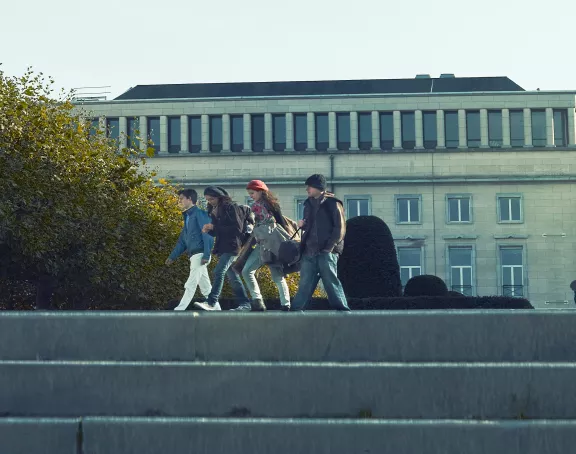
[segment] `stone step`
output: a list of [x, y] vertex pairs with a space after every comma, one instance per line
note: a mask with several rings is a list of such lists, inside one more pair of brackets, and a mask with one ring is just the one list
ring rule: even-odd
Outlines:
[[379, 418], [422, 418], [508, 419], [523, 418], [576, 419], [576, 363], [369, 363], [163, 362], [1, 361], [0, 366], [0, 413], [9, 416], [196, 416], [311, 417], [315, 418], [356, 417], [366, 414]]
[[20, 418], [0, 417], [0, 453], [5, 454], [81, 454], [80, 418]]
[[268, 313], [126, 312], [38, 312], [34, 313], [8, 312], [0, 313], [0, 360], [111, 360], [158, 361], [167, 360], [190, 361], [199, 360], [222, 361], [379, 361], [415, 362], [438, 361], [519, 361], [576, 361], [574, 334], [576, 330], [576, 310], [554, 311], [535, 310], [523, 311], [441, 311], [361, 311], [345, 314], [328, 312], [304, 313]]

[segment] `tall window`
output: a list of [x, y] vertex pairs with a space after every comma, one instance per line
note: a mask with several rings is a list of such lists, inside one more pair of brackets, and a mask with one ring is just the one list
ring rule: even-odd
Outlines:
[[437, 115], [435, 111], [427, 111], [423, 113], [423, 125], [424, 147], [426, 149], [435, 149], [437, 146]]
[[96, 135], [99, 129], [99, 119], [97, 118], [90, 120], [90, 124], [89, 135]]
[[498, 215], [500, 223], [517, 223], [522, 222], [522, 209], [521, 205], [522, 200], [520, 196], [498, 195]]
[[358, 124], [359, 146], [360, 150], [370, 150], [372, 146], [372, 117], [371, 113], [358, 113]]
[[408, 224], [415, 223], [419, 224], [421, 221], [420, 209], [421, 201], [421, 197], [417, 195], [416, 196], [408, 195], [399, 195], [395, 197], [396, 199], [396, 205], [397, 223]]
[[403, 149], [415, 149], [415, 112], [401, 112], [401, 124], [402, 146]]
[[533, 146], [545, 146], [547, 142], [546, 123], [546, 114], [544, 110], [531, 110], [532, 122], [532, 142]]
[[394, 137], [393, 112], [381, 112], [380, 115], [380, 145], [382, 150], [392, 150], [394, 146]]
[[448, 215], [448, 223], [467, 223], [471, 222], [471, 200], [470, 196], [460, 195], [447, 195]]
[[201, 116], [190, 116], [189, 119], [189, 151], [194, 153], [201, 152], [202, 140]]
[[235, 115], [230, 117], [230, 123], [231, 145], [231, 151], [236, 152], [241, 152], [244, 147], [244, 121], [242, 115]]
[[466, 111], [466, 124], [467, 142], [467, 146], [471, 148], [475, 148], [480, 147], [481, 143], [480, 122], [480, 111]]
[[273, 140], [273, 151], [284, 151], [286, 148], [286, 116], [283, 114], [277, 114], [272, 116]]
[[412, 277], [422, 275], [422, 249], [418, 247], [398, 247], [398, 259], [400, 270], [402, 288], [404, 288], [406, 284]]
[[567, 146], [567, 130], [568, 132], [567, 123], [567, 112], [565, 108], [561, 110], [554, 110], [553, 114], [554, 134], [554, 141], [556, 146]]
[[453, 247], [449, 247], [449, 256], [450, 278], [451, 289], [467, 296], [473, 296], [473, 266], [472, 247], [466, 246], [455, 246]]
[[328, 114], [316, 114], [315, 118], [316, 122], [316, 149], [320, 151], [326, 151], [329, 146], [329, 123]]
[[523, 248], [520, 246], [512, 246], [508, 247], [500, 247], [500, 253], [502, 288], [502, 295], [513, 297], [520, 297], [524, 296], [524, 278], [523, 255]]
[[502, 147], [503, 143], [502, 118], [502, 114], [501, 110], [495, 110], [493, 111], [488, 111], [488, 126], [489, 146], [492, 148], [498, 148]]
[[140, 142], [138, 138], [139, 122], [139, 118], [127, 118], [127, 146], [132, 148], [139, 149], [140, 147]]
[[252, 126], [251, 130], [252, 138], [252, 150], [255, 152], [263, 152], [265, 145], [265, 124], [264, 115], [251, 115]]
[[304, 203], [306, 200], [306, 198], [302, 198], [300, 197], [295, 199], [295, 210], [296, 220], [302, 220], [304, 217]]
[[524, 112], [521, 110], [511, 110], [509, 114], [510, 118], [510, 129], [511, 147], [522, 147], [525, 145], [524, 122]]
[[307, 149], [307, 140], [308, 136], [307, 127], [307, 114], [294, 114], [294, 147], [296, 151], [303, 151]]
[[117, 140], [119, 137], [119, 119], [117, 118], [107, 118], [106, 121], [106, 125], [107, 137]]
[[337, 127], [337, 148], [340, 150], [349, 150], [351, 145], [351, 138], [350, 113], [338, 113], [336, 117]]
[[156, 153], [160, 151], [160, 117], [148, 117], [147, 122], [148, 120], [148, 138], [152, 143], [151, 147], [155, 150]]
[[446, 111], [445, 114], [445, 143], [447, 148], [459, 148], [459, 132], [458, 111]]
[[168, 117], [168, 151], [174, 153], [178, 153], [181, 149], [181, 121], [180, 117]]
[[223, 144], [222, 125], [222, 116], [212, 116], [209, 118], [210, 124], [210, 152], [218, 152], [222, 151]]
[[359, 197], [355, 198], [346, 198], [346, 209], [347, 219], [359, 216], [366, 216], [370, 215], [370, 202], [369, 198], [365, 197]]

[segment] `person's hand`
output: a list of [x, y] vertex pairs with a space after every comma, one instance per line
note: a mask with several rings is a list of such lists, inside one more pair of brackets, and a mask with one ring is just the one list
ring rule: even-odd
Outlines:
[[206, 233], [213, 230], [214, 228], [213, 224], [205, 224], [202, 229], [202, 232], [205, 233]]
[[172, 265], [174, 262], [175, 261], [169, 258], [165, 261], [165, 265], [168, 266]]
[[305, 220], [300, 220], [298, 223], [298, 227], [301, 228], [303, 228], [306, 222]]
[[210, 259], [206, 259], [202, 258], [201, 261], [201, 265], [205, 265], [209, 263], [210, 261]]

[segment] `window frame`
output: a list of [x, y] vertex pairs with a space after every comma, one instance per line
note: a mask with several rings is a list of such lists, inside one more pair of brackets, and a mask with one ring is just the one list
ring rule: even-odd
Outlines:
[[[394, 196], [396, 225], [422, 225], [422, 194], [395, 194]], [[411, 221], [405, 222], [400, 220], [399, 201], [406, 199], [418, 199], [418, 207], [419, 219], [417, 222]]]
[[[178, 153], [182, 150], [181, 131], [182, 133], [181, 124], [181, 116], [167, 116], [167, 130], [168, 152], [173, 154]], [[178, 144], [172, 144], [171, 137], [172, 139], [173, 128], [176, 124], [177, 126], [178, 134], [176, 135], [178, 138]]]
[[496, 243], [496, 253], [497, 259], [498, 293], [500, 296], [504, 296], [504, 278], [503, 274], [504, 268], [502, 257], [502, 251], [506, 249], [519, 248], [522, 250], [522, 277], [523, 283], [522, 285], [523, 295], [518, 297], [524, 298], [528, 298], [528, 281], [526, 243], [525, 241], [515, 242], [505, 241], [507, 242]]
[[302, 202], [302, 204], [306, 201], [308, 197], [304, 196], [295, 196], [294, 199], [294, 213], [296, 222], [297, 222], [302, 219], [303, 219], [304, 213], [304, 208], [302, 211], [302, 217], [300, 217], [298, 207], [299, 202]]
[[[456, 224], [460, 225], [465, 224], [474, 224], [473, 213], [473, 198], [472, 194], [466, 193], [449, 193], [445, 195], [446, 215], [446, 224]], [[450, 220], [450, 210], [449, 201], [452, 199], [469, 199], [469, 215], [470, 221], [454, 221]]]
[[[400, 249], [420, 249], [420, 275], [426, 274], [425, 269], [425, 249], [424, 245], [415, 246], [413, 245], [395, 245], [400, 274], [400, 280], [401, 278], [401, 274], [402, 266], [400, 263]], [[402, 285], [402, 294], [404, 290], [405, 285]], [[412, 269], [416, 267], [404, 267]]]
[[372, 213], [372, 199], [371, 195], [349, 195], [344, 197], [345, 214], [346, 220], [350, 219], [349, 215], [348, 204], [351, 201], [358, 200], [356, 201], [365, 200], [368, 202], [368, 212], [367, 216], [370, 216]]
[[[523, 194], [519, 193], [497, 193], [496, 196], [496, 204], [497, 218], [498, 224], [524, 224], [524, 210], [523, 206], [524, 206]], [[502, 220], [502, 214], [500, 210], [500, 198], [514, 198], [519, 199], [520, 207], [520, 220]]]
[[464, 248], [471, 249], [471, 296], [477, 296], [477, 292], [476, 253], [476, 245], [471, 243], [451, 243], [446, 245], [446, 250], [445, 254], [446, 260], [446, 280], [448, 289], [454, 291], [454, 285], [455, 285], [452, 281], [452, 267], [450, 258], [450, 250], [459, 248], [464, 249]]

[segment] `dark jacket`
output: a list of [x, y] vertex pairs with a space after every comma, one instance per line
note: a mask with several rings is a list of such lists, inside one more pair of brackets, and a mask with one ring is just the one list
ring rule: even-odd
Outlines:
[[235, 203], [224, 203], [218, 206], [216, 216], [212, 210], [211, 217], [214, 228], [209, 234], [216, 237], [213, 254], [220, 255], [225, 253], [238, 254], [246, 238], [244, 228], [246, 220], [253, 223], [253, 218], [250, 217], [251, 213], [249, 207], [240, 206]]
[[346, 231], [346, 226], [342, 201], [330, 195], [323, 195], [320, 200], [320, 204], [317, 213], [314, 212], [309, 198], [304, 203], [304, 221], [305, 219], [304, 233], [302, 236], [301, 246], [303, 253], [310, 236], [311, 232], [314, 228], [317, 234], [318, 246], [318, 252], [326, 251], [338, 254], [342, 253], [344, 246], [344, 239]]
[[211, 222], [210, 216], [203, 210], [195, 206], [183, 213], [184, 222], [184, 226], [180, 235], [177, 243], [169, 258], [175, 260], [186, 251], [189, 258], [190, 256], [203, 252], [203, 259], [209, 260], [214, 242], [214, 240], [210, 235], [202, 233], [203, 226]]

